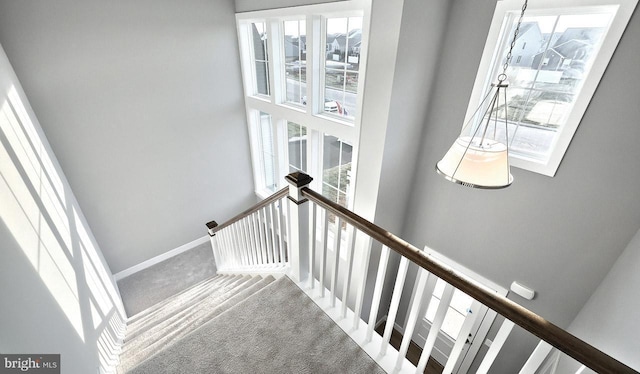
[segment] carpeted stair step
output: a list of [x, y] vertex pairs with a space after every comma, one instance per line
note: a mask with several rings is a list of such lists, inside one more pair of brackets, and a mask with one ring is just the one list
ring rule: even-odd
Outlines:
[[230, 279], [228, 275], [217, 275], [216, 276], [206, 279], [160, 302], [155, 304], [140, 312], [134, 315], [129, 317], [127, 323], [130, 324], [136, 323], [136, 322], [145, 318], [151, 314], [155, 313], [158, 309], [162, 309], [165, 305], [170, 303], [177, 298], [183, 295], [196, 292], [202, 289], [206, 289], [210, 286], [219, 282]]
[[265, 287], [195, 330], [131, 369], [128, 374], [183, 373], [365, 373], [380, 374], [385, 373], [352, 339], [286, 276]]
[[[183, 304], [178, 308], [172, 308], [161, 314], [155, 319], [150, 320], [145, 324], [132, 331], [127, 331], [127, 335], [124, 341], [123, 351], [128, 350], [132, 346], [137, 348], [134, 342], [139, 341], [145, 342], [154, 341], [154, 336], [162, 336], [173, 324], [182, 323], [186, 320], [188, 320], [198, 313], [203, 313], [202, 309], [213, 308], [259, 281], [262, 277], [257, 277], [245, 276], [239, 280], [213, 291], [204, 297], [185, 300]], [[145, 343], [139, 343], [139, 345], [145, 346]]]
[[156, 321], [158, 315], [167, 315], [170, 310], [177, 310], [184, 306], [188, 300], [201, 299], [216, 292], [226, 289], [226, 286], [242, 278], [242, 276], [234, 276], [220, 275], [217, 279], [202, 283], [171, 297], [154, 307], [153, 310], [146, 311], [145, 315], [134, 319], [129, 318], [127, 325], [127, 336], [131, 332], [146, 324], [150, 321]]
[[121, 358], [123, 362], [132, 356], [149, 356], [142, 351], [148, 351], [152, 354], [173, 341], [178, 334], [184, 334], [189, 332], [196, 328], [204, 322], [214, 317], [272, 281], [271, 277], [265, 280], [260, 277], [256, 277], [257, 282], [254, 284], [245, 284], [219, 297], [201, 302], [199, 306], [190, 313], [186, 314], [179, 319], [173, 320], [171, 324], [144, 334], [130, 341], [123, 346]]
[[200, 327], [260, 290], [275, 280], [271, 275], [263, 279], [256, 277], [254, 282], [245, 282], [231, 292], [227, 292], [224, 297], [205, 299], [200, 302], [198, 306], [166, 326], [161, 329], [155, 329], [151, 332], [140, 335], [124, 345], [117, 373], [125, 373], [143, 361], [160, 351], [169, 347], [175, 342], [196, 330]]
[[145, 318], [127, 326], [127, 333], [124, 341], [125, 343], [153, 327], [157, 326], [159, 320], [168, 320], [194, 307], [201, 301], [207, 299], [214, 299], [233, 291], [246, 282], [251, 280], [251, 276], [246, 276], [242, 277], [235, 277], [230, 281], [221, 280], [220, 285], [215, 283], [197, 293], [189, 293], [181, 295]]

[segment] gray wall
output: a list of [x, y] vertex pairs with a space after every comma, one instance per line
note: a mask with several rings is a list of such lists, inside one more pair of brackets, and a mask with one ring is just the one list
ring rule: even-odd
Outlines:
[[255, 201], [238, 53], [233, 0], [141, 1], [70, 1], [27, 0], [23, 1], [0, 1], [0, 39], [37, 113], [113, 271], [117, 272], [206, 235], [204, 223], [212, 219], [223, 221]]
[[117, 358], [116, 347], [121, 339], [125, 314], [115, 282], [77, 202], [2, 48], [0, 47], [0, 303], [0, 352], [18, 354], [60, 354], [64, 373], [96, 373], [99, 368], [106, 372], [109, 363]]
[[603, 281], [569, 327], [569, 331], [581, 338], [593, 342], [595, 346], [636, 370], [640, 370], [640, 357], [638, 353], [638, 337], [640, 333], [640, 323], [637, 318], [637, 312], [640, 308], [640, 271], [640, 231], [638, 231]]
[[[393, 84], [388, 122], [384, 145], [382, 167], [374, 222], [378, 225], [398, 235], [402, 234], [411, 195], [413, 176], [421, 145], [421, 137], [428, 106], [434, 92], [433, 84], [439, 61], [439, 54], [434, 52], [440, 49], [450, 6], [449, 2], [445, 0], [432, 1], [404, 0], [395, 69], [393, 73]], [[394, 255], [390, 261], [383, 300], [385, 307], [389, 304], [400, 258]], [[403, 321], [405, 316], [415, 275], [415, 269], [411, 269], [397, 321]], [[374, 32], [384, 33], [387, 26], [384, 15], [375, 12], [377, 1], [372, 12], [372, 44], [376, 42]], [[370, 263], [370, 269], [376, 269], [379, 259], [379, 245], [376, 245]], [[372, 294], [376, 276], [375, 271], [369, 271], [368, 276], [368, 294]], [[379, 311], [379, 317], [387, 314], [388, 307]], [[366, 123], [362, 130], [366, 131]]]
[[495, 0], [469, 1], [454, 1], [443, 47], [439, 52], [442, 58], [435, 85], [436, 93], [432, 97], [422, 139], [422, 150], [416, 165], [411, 201], [403, 235], [409, 241], [420, 246], [425, 244], [507, 288], [514, 279], [537, 290], [537, 297], [530, 302], [514, 296], [514, 300], [563, 327], [567, 327], [597, 287], [640, 226], [640, 200], [638, 194], [640, 148], [637, 144], [640, 134], [639, 118], [640, 76], [636, 72], [639, 59], [640, 19], [636, 10], [555, 177], [551, 178], [514, 168], [515, 183], [507, 189], [495, 191], [475, 190], [452, 184], [434, 172], [434, 165], [444, 154], [460, 131], [495, 5]]

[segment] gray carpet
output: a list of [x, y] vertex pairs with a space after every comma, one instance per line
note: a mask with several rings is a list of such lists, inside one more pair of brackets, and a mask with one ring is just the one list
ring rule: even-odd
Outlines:
[[288, 278], [283, 277], [219, 315], [193, 332], [160, 351], [128, 372], [133, 374], [182, 373], [385, 373], [382, 369], [310, 299]]
[[216, 272], [210, 241], [203, 244], [120, 280], [117, 282], [127, 315], [130, 317], [178, 293], [203, 280], [215, 276]]
[[274, 281], [275, 279], [271, 276], [263, 278], [259, 276], [223, 276], [206, 287], [212, 290], [204, 298], [194, 297], [189, 290], [171, 298], [178, 303], [166, 303], [159, 308], [153, 307], [158, 310], [147, 317], [127, 326], [127, 333], [120, 357], [120, 363], [118, 367], [118, 373], [125, 373], [146, 359], [165, 349], [216, 317], [252, 295]]

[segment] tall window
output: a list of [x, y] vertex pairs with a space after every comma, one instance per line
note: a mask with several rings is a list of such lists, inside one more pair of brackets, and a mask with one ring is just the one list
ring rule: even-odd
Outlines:
[[305, 105], [306, 101], [306, 22], [303, 18], [302, 20], [284, 21], [284, 37], [283, 41], [284, 57], [286, 92], [286, 101], [290, 103]]
[[[512, 165], [553, 177], [573, 136], [634, 8], [638, 0], [593, 0], [589, 1], [565, 0], [540, 0], [529, 4], [513, 49], [513, 56], [507, 71], [509, 85], [507, 103], [495, 109], [494, 114], [507, 120], [511, 161]], [[521, 1], [505, 0], [497, 5], [493, 21], [467, 113], [468, 117], [475, 111], [481, 99], [500, 73], [513, 37], [513, 33], [520, 14]], [[505, 140], [504, 128], [498, 130], [498, 136]]]
[[323, 195], [333, 201], [345, 206], [347, 205], [348, 187], [349, 187], [352, 156], [352, 146], [333, 136], [324, 134], [323, 171], [323, 182], [322, 191]]
[[289, 121], [287, 124], [287, 128], [289, 172], [296, 172], [298, 171], [307, 173], [307, 131], [305, 127]]
[[261, 22], [262, 23], [251, 23], [251, 33], [253, 58], [255, 66], [255, 90], [255, 94], [269, 95], [270, 91], [269, 83], [268, 66], [267, 41], [267, 33], [265, 23]]
[[348, 207], [352, 200], [351, 194], [360, 127], [360, 112], [358, 96], [362, 88], [365, 76], [368, 21], [365, 17], [362, 2], [342, 2], [237, 14], [237, 18], [245, 96], [249, 124], [256, 193], [262, 198], [285, 186], [284, 176], [290, 172], [301, 171], [314, 177], [312, 187], [335, 202]]
[[356, 104], [358, 81], [358, 74], [360, 58], [360, 50], [362, 39], [362, 17], [345, 17], [343, 18], [330, 18], [326, 20], [326, 56], [324, 67], [324, 112], [353, 119]]
[[276, 147], [274, 143], [274, 130], [271, 121], [271, 115], [260, 111], [259, 118], [259, 125], [257, 129], [259, 134], [259, 139], [262, 163], [263, 182], [267, 190], [271, 192], [276, 192], [277, 182]]

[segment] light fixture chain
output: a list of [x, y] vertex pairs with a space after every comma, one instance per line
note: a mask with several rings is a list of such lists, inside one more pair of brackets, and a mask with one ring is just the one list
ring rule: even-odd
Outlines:
[[503, 66], [503, 72], [498, 77], [499, 82], [503, 82], [507, 77], [506, 72], [512, 58], [512, 52], [515, 46], [517, 38], [519, 34], [520, 27], [528, 4], [528, 0], [525, 0], [524, 2], [518, 22], [514, 31], [513, 38]]

